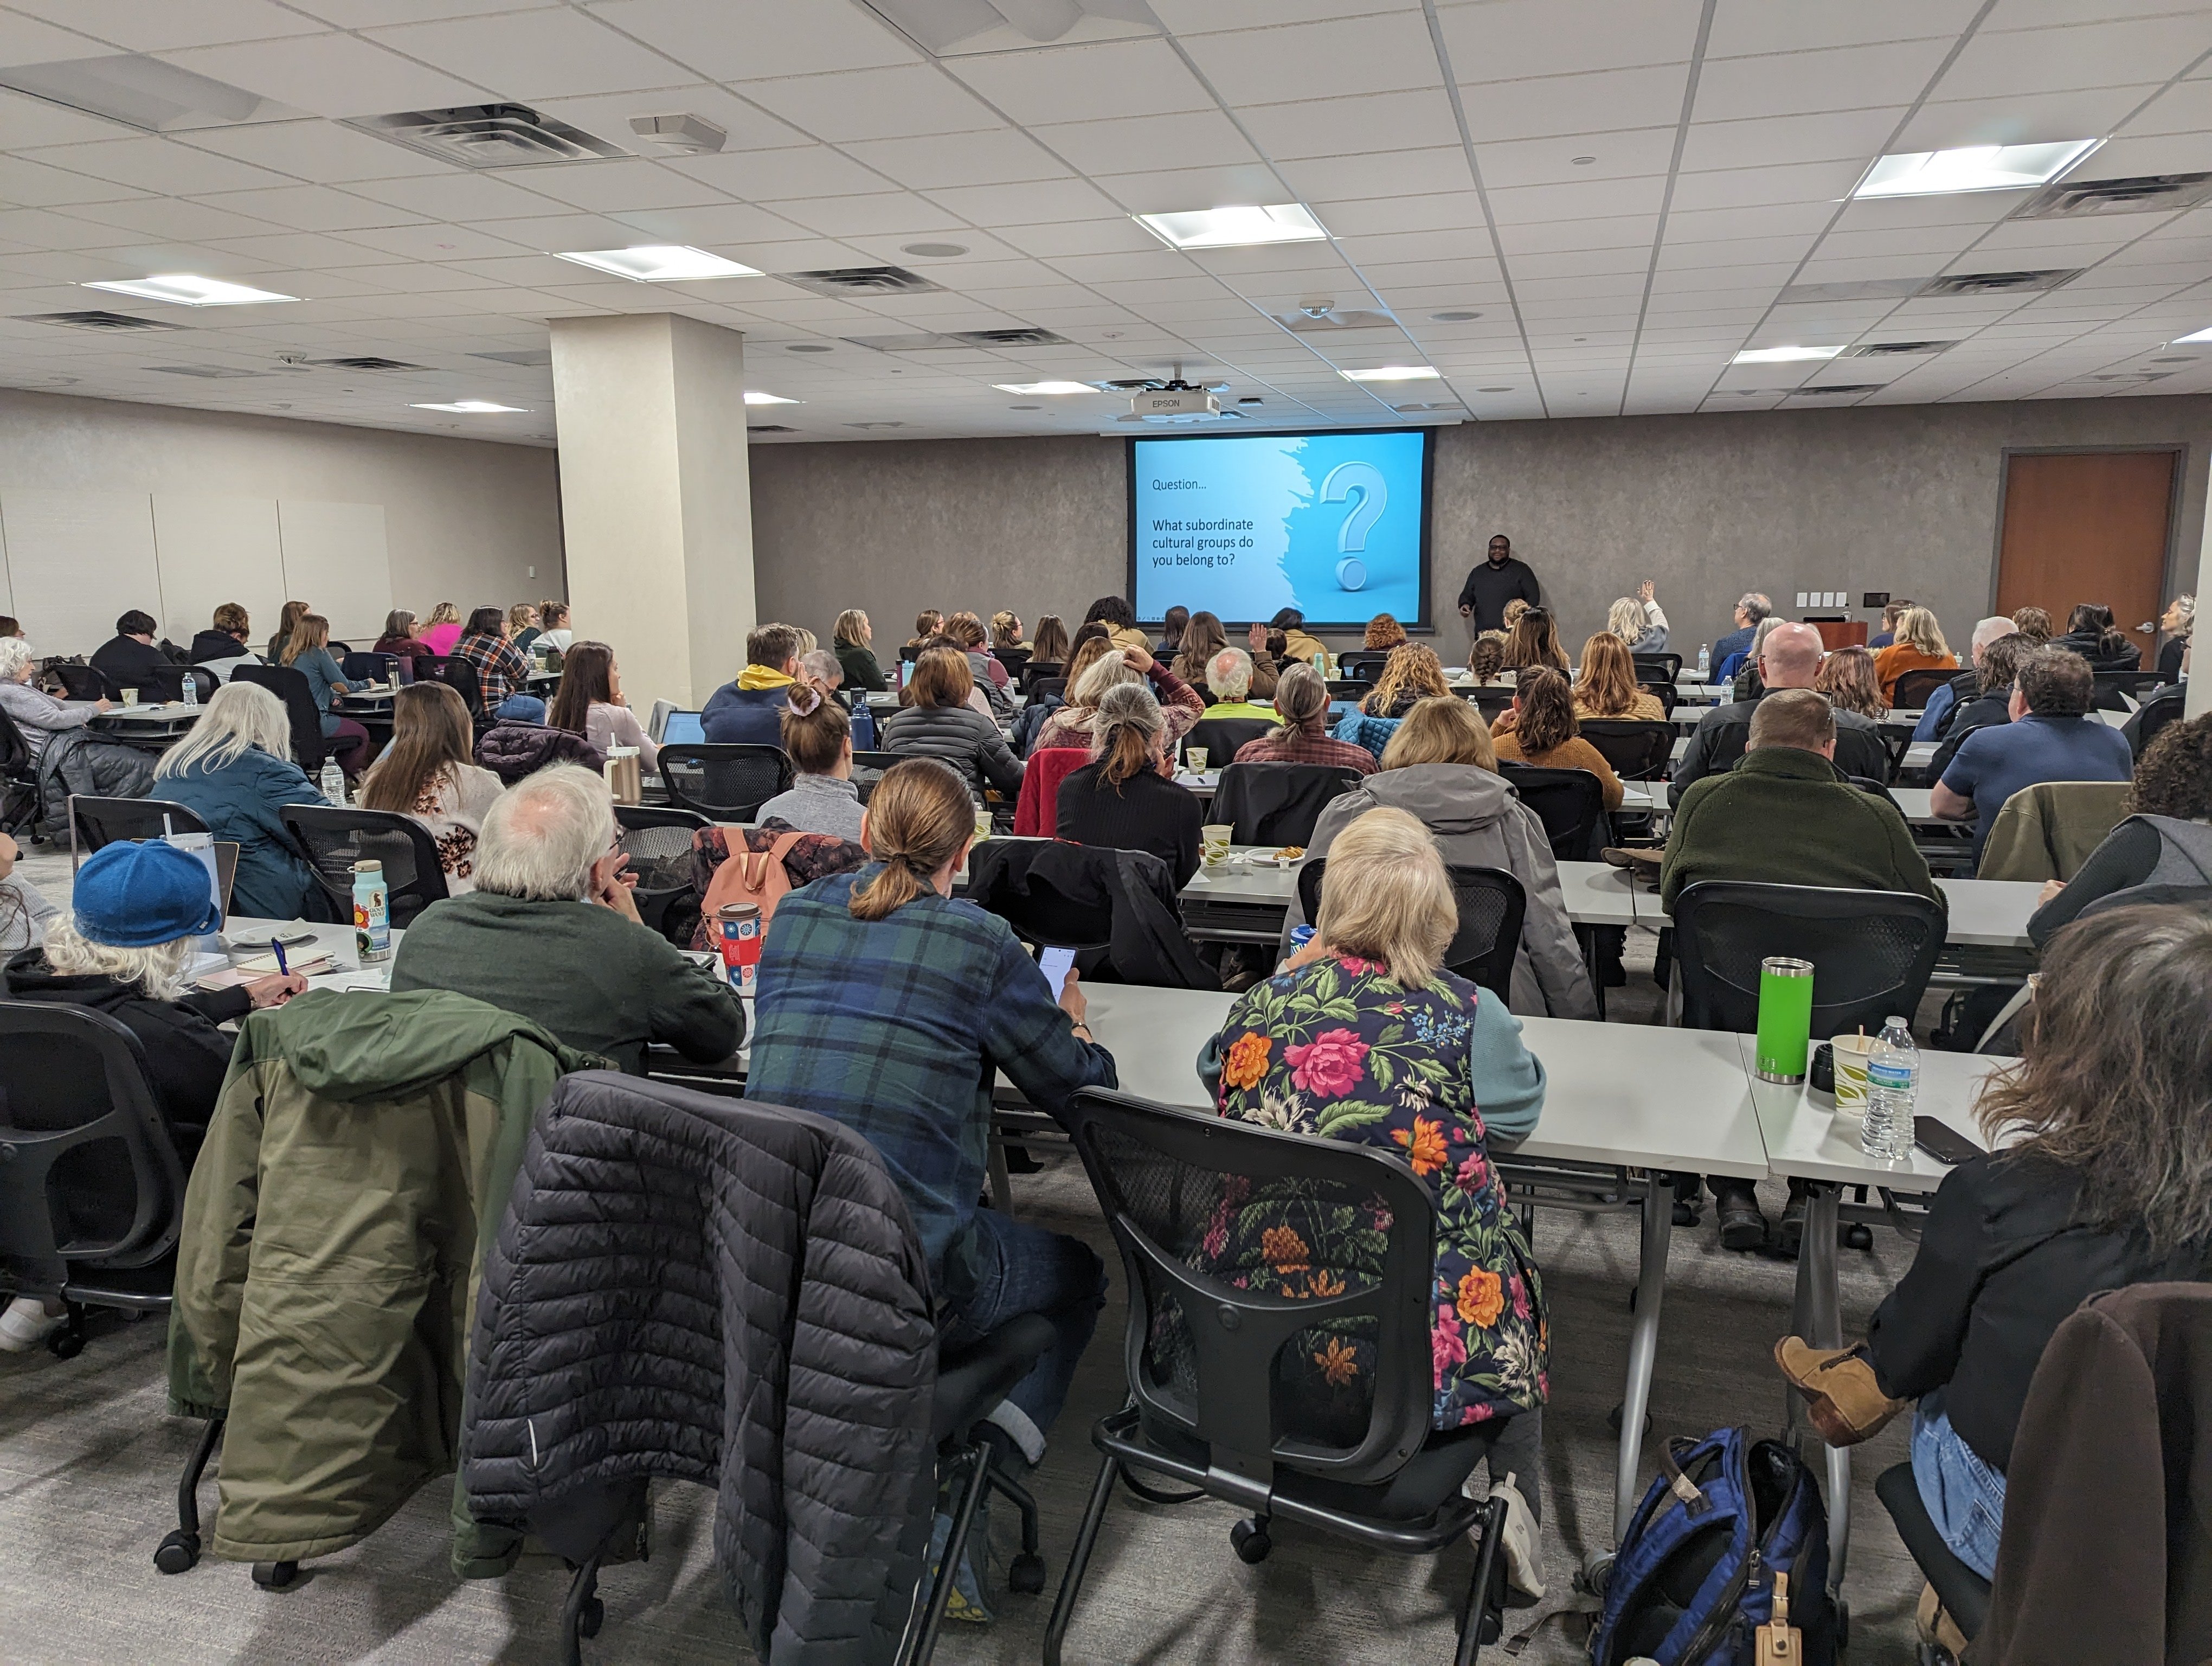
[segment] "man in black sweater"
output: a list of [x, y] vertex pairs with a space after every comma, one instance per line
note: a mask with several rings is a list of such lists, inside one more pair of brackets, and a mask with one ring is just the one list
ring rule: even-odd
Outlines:
[[1516, 597], [1535, 607], [1540, 602], [1540, 588], [1531, 568], [1511, 555], [1510, 538], [1501, 533], [1490, 539], [1486, 561], [1470, 570], [1458, 598], [1458, 610], [1468, 621], [1471, 637], [1485, 630], [1504, 628], [1504, 608]]
[[92, 654], [89, 663], [118, 690], [132, 689], [150, 696], [156, 692], [152, 672], [172, 662], [154, 643], [158, 623], [143, 611], [133, 610], [122, 615], [116, 622], [117, 635]]

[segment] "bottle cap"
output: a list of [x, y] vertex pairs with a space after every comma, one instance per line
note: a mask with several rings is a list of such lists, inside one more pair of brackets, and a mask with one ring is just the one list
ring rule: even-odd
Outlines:
[[368, 874], [380, 877], [382, 873], [382, 865], [380, 860], [365, 860], [357, 861], [353, 866], [353, 870], [356, 875]]

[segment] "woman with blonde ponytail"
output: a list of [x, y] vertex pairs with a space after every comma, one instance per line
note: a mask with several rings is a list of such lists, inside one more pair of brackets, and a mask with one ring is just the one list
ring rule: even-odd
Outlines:
[[1056, 832], [1060, 839], [1080, 844], [1147, 852], [1168, 864], [1178, 891], [1198, 869], [1202, 811], [1195, 796], [1171, 779], [1165, 717], [1151, 690], [1134, 681], [1109, 686], [1100, 697], [1091, 725], [1091, 762], [1065, 777], [1058, 789]]
[[994, 1416], [1028, 1464], [1037, 1462], [1103, 1305], [1106, 1280], [1100, 1258], [1080, 1241], [977, 1206], [985, 1183], [994, 1079], [1002, 1071], [1036, 1107], [1057, 1116], [1080, 1088], [1117, 1085], [1113, 1057], [1090, 1038], [1079, 983], [1072, 971], [1060, 996], [1004, 920], [950, 893], [974, 836], [975, 811], [968, 787], [947, 764], [912, 757], [888, 769], [870, 794], [860, 831], [869, 866], [820, 879], [782, 897], [763, 951], [746, 1089], [750, 1099], [817, 1112], [850, 1127], [876, 1147], [905, 1199], [928, 1261], [932, 1286], [950, 1308], [945, 1341], [957, 1347], [1031, 1311], [1052, 1322], [1056, 1340]]

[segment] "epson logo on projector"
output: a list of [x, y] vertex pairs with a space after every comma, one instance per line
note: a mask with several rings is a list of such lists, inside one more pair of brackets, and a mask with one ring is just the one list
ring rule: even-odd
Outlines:
[[1138, 416], [1213, 415], [1219, 413], [1218, 401], [1212, 394], [1200, 390], [1144, 392], [1132, 400], [1132, 411]]

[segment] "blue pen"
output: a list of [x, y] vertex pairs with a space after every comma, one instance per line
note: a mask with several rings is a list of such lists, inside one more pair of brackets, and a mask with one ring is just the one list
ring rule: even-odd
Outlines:
[[271, 946], [279, 970], [280, 976], [289, 976], [289, 966], [284, 949], [281, 940], [272, 937]]

